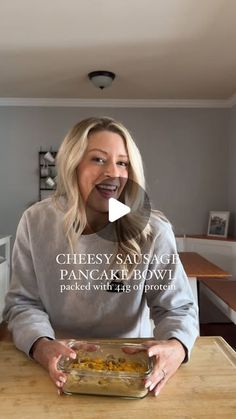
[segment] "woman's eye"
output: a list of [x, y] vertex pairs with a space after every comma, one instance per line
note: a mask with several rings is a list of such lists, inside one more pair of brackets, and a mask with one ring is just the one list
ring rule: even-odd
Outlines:
[[128, 168], [129, 164], [128, 162], [121, 161], [117, 163], [119, 164], [117, 165], [119, 165], [126, 168], [127, 166]]
[[102, 158], [100, 157], [93, 157], [92, 160], [93, 161], [100, 164], [102, 164], [106, 161]]

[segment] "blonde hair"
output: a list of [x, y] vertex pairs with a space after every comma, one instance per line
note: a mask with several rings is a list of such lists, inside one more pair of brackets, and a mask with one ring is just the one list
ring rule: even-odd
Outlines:
[[[87, 222], [85, 207], [83, 200], [80, 193], [77, 177], [77, 169], [79, 164], [82, 159], [88, 144], [88, 137], [93, 133], [101, 131], [110, 131], [118, 134], [124, 139], [129, 158], [129, 178], [130, 180], [122, 193], [122, 200], [126, 205], [131, 206], [134, 211], [116, 221], [116, 231], [119, 250], [124, 256], [128, 255], [135, 255], [141, 260], [141, 247], [147, 239], [152, 237], [152, 229], [149, 220], [142, 231], [143, 226], [142, 213], [134, 212], [143, 206], [144, 200], [145, 181], [142, 160], [140, 153], [128, 130], [121, 123], [106, 117], [99, 118], [91, 117], [80, 122], [71, 129], [66, 136], [58, 152], [56, 160], [57, 170], [57, 187], [54, 197], [55, 202], [63, 209], [64, 213], [64, 224], [65, 234], [69, 242], [71, 249], [73, 250], [76, 242], [85, 229]], [[130, 276], [136, 265], [125, 266]], [[64, 202], [64, 206], [62, 207], [62, 202]]]

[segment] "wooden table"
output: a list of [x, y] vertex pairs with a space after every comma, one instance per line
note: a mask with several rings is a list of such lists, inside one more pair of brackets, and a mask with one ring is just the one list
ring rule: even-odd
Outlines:
[[15, 348], [12, 342], [0, 342], [0, 419], [7, 419], [107, 419], [146, 419], [150, 418], [177, 419], [189, 418], [220, 419], [235, 418], [236, 406], [236, 354], [221, 337], [199, 337], [193, 350], [190, 362], [181, 366], [175, 375], [167, 384], [158, 397], [150, 395], [141, 400], [128, 400], [114, 397], [92, 396], [58, 396], [57, 392], [46, 371]]
[[218, 306], [221, 311], [235, 324], [236, 324], [236, 280], [231, 280], [227, 281], [219, 279], [208, 279], [207, 281], [203, 280], [201, 284], [203, 285], [205, 293], [211, 301]]
[[225, 271], [199, 254], [195, 252], [179, 252], [179, 256], [184, 268], [187, 275], [190, 281], [190, 284], [196, 301], [198, 304], [198, 288], [197, 281], [200, 280], [212, 278], [221, 278], [228, 279], [231, 275], [229, 272]]
[[186, 272], [188, 277], [197, 277], [199, 280], [207, 278], [226, 278], [231, 276], [231, 274], [225, 271], [199, 254], [195, 252], [179, 252], [179, 256], [182, 263]]

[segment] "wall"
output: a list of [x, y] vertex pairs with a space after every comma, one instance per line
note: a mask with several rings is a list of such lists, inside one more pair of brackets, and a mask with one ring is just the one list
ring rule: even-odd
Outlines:
[[229, 131], [229, 190], [228, 188], [229, 196], [229, 209], [231, 212], [231, 230], [233, 235], [236, 236], [236, 105], [230, 110]]
[[82, 118], [93, 115], [105, 115], [114, 117], [123, 121], [135, 138], [143, 156], [148, 184], [148, 191], [154, 206], [164, 211], [173, 224], [176, 234], [200, 234], [206, 231], [209, 210], [222, 210], [227, 209], [228, 156], [228, 138], [229, 110], [225, 109], [127, 109], [83, 108], [1, 107], [0, 113], [0, 234], [14, 234], [17, 224], [22, 213], [27, 206], [38, 198], [38, 153], [40, 146], [46, 149], [51, 146], [57, 149], [68, 129]]

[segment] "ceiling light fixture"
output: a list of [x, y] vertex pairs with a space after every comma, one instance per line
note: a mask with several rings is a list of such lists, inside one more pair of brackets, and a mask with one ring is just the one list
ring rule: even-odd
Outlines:
[[102, 90], [107, 87], [109, 87], [112, 83], [116, 76], [113, 72], [107, 71], [93, 71], [88, 74], [89, 79], [90, 79], [94, 86], [101, 89]]

